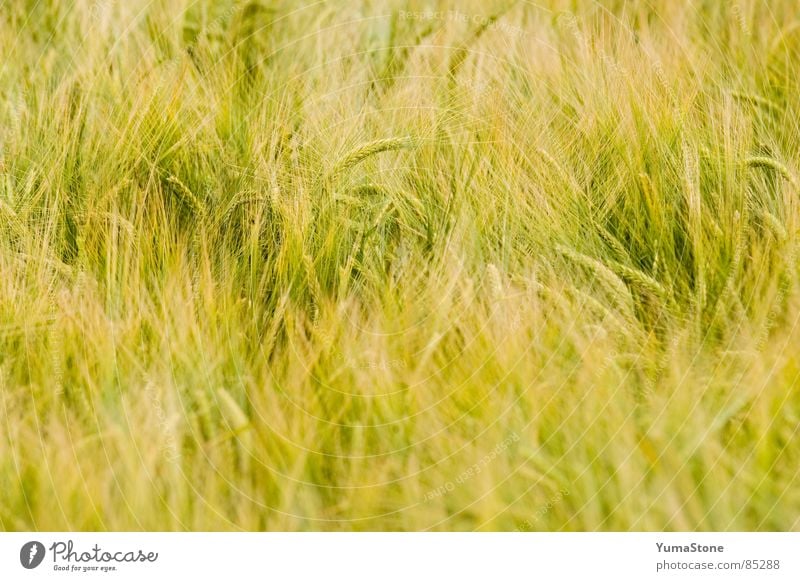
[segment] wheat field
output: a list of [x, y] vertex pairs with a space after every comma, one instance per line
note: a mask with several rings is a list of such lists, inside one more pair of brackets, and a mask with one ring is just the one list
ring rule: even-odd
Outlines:
[[798, 244], [800, 229], [800, 27], [795, 0], [471, 1], [0, 0], [0, 530], [453, 530], [457, 531], [800, 530], [800, 291]]

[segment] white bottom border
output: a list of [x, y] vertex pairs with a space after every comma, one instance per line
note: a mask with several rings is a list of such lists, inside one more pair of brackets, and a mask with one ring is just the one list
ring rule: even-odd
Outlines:
[[582, 579], [739, 579], [800, 580], [800, 533], [66, 533], [0, 533], [0, 579], [106, 579], [115, 581], [147, 579], [218, 578], [359, 580]]

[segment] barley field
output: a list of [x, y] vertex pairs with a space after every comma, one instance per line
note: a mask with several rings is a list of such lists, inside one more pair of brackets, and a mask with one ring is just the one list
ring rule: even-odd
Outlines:
[[0, 530], [556, 531], [637, 530], [800, 530], [800, 257], [800, 21], [795, 0], [474, 1], [0, 0]]

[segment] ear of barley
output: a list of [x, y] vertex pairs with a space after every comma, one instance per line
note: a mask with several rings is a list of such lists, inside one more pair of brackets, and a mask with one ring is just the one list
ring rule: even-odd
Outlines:
[[688, 142], [684, 140], [682, 147], [684, 166], [684, 181], [686, 205], [688, 210], [688, 218], [687, 222], [689, 238], [694, 254], [694, 259], [693, 263], [695, 275], [697, 294], [699, 298], [698, 306], [705, 300], [706, 294], [705, 249], [703, 242], [702, 219], [702, 201], [701, 197], [699, 163], [696, 151]]
[[601, 238], [611, 249], [617, 256], [618, 259], [622, 259], [628, 256], [628, 251], [620, 242], [620, 241], [603, 227], [598, 225], [597, 230]]
[[246, 414], [227, 390], [220, 388], [217, 391], [217, 400], [223, 417], [227, 423], [230, 430], [233, 434], [239, 435], [250, 427], [250, 421]]
[[216, 224], [222, 224], [226, 223], [237, 208], [242, 205], [260, 203], [266, 203], [271, 201], [269, 197], [261, 196], [245, 197], [242, 193], [233, 198], [223, 212], [220, 213], [216, 219]]
[[658, 282], [653, 278], [638, 269], [633, 268], [616, 262], [611, 262], [608, 266], [623, 279], [627, 283], [647, 293], [660, 298], [666, 298], [668, 294], [666, 289]]
[[604, 323], [611, 325], [618, 332], [624, 335], [630, 335], [636, 332], [637, 327], [630, 324], [630, 320], [609, 308], [589, 293], [573, 286], [567, 286], [564, 290], [565, 293], [571, 295], [574, 301], [581, 305], [582, 310], [585, 308], [601, 317]]
[[173, 175], [170, 175], [167, 179], [167, 181], [175, 186], [175, 189], [186, 203], [193, 208], [193, 209], [201, 219], [204, 219], [206, 215], [206, 210], [205, 205], [180, 179]]
[[374, 183], [367, 183], [369, 184], [364, 184], [355, 188], [353, 193], [356, 195], [359, 200], [378, 197], [383, 198], [389, 198], [392, 194], [388, 188], [380, 184]]
[[411, 137], [404, 137], [382, 139], [366, 143], [350, 151], [338, 161], [328, 175], [328, 181], [332, 181], [341, 174], [345, 173], [358, 164], [370, 157], [383, 152], [391, 151], [413, 147], [415, 142]]
[[541, 157], [555, 169], [563, 182], [571, 187], [576, 194], [581, 194], [582, 190], [580, 185], [574, 176], [565, 169], [548, 151], [543, 148], [536, 148]]
[[787, 238], [787, 232], [780, 220], [771, 213], [765, 210], [757, 210], [756, 214], [777, 239], [782, 241]]
[[613, 271], [600, 261], [594, 258], [587, 256], [562, 245], [558, 245], [556, 249], [559, 253], [590, 271], [594, 274], [596, 278], [602, 282], [612, 294], [619, 305], [629, 310], [631, 306], [631, 296], [628, 287], [620, 277]]
[[782, 112], [780, 107], [768, 99], [759, 95], [749, 94], [736, 91], [732, 91], [731, 95], [738, 100], [748, 102], [757, 105], [774, 113], [778, 113]]
[[657, 196], [657, 192], [648, 174], [640, 172], [639, 176], [640, 184], [649, 215], [655, 229], [659, 233], [662, 229], [662, 215], [661, 211], [663, 205]]
[[490, 27], [516, 4], [518, 0], [512, 0], [499, 10], [482, 21], [469, 38], [457, 47], [448, 64], [448, 78], [451, 88], [455, 82], [455, 78], [459, 70], [469, 53], [469, 46], [477, 42], [486, 31]]
[[363, 201], [357, 197], [344, 194], [337, 194], [334, 196], [334, 200], [341, 203], [352, 206], [358, 206], [362, 205]]
[[492, 299], [495, 302], [499, 301], [503, 296], [503, 285], [500, 273], [497, 268], [493, 263], [489, 263], [486, 268], [488, 283]]
[[772, 158], [764, 156], [754, 156], [746, 159], [745, 164], [750, 167], [763, 168], [772, 169], [793, 185], [796, 186], [797, 182], [794, 176], [787, 166]]
[[481, 37], [488, 27], [496, 21], [499, 15], [493, 15], [481, 24], [475, 31], [468, 40], [459, 45], [450, 60], [448, 67], [448, 79], [452, 87], [455, 82], [455, 78], [459, 70], [469, 53], [469, 46], [477, 41]]
[[314, 260], [308, 253], [304, 252], [302, 258], [303, 263], [306, 273], [306, 277], [309, 288], [314, 299], [318, 301], [323, 295], [322, 288], [320, 284]]
[[[18, 236], [22, 237], [24, 233], [24, 227], [18, 216], [11, 206], [4, 201], [0, 199], [0, 216], [4, 217], [3, 221], [7, 223], [11, 230]], [[0, 226], [2, 226], [2, 222], [0, 222]]]

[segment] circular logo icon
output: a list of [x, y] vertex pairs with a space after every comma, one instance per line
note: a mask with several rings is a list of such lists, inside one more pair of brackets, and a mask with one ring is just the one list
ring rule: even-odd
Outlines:
[[43, 544], [37, 541], [31, 541], [23, 545], [20, 551], [20, 561], [23, 567], [27, 569], [33, 569], [40, 565], [45, 556], [45, 548]]

